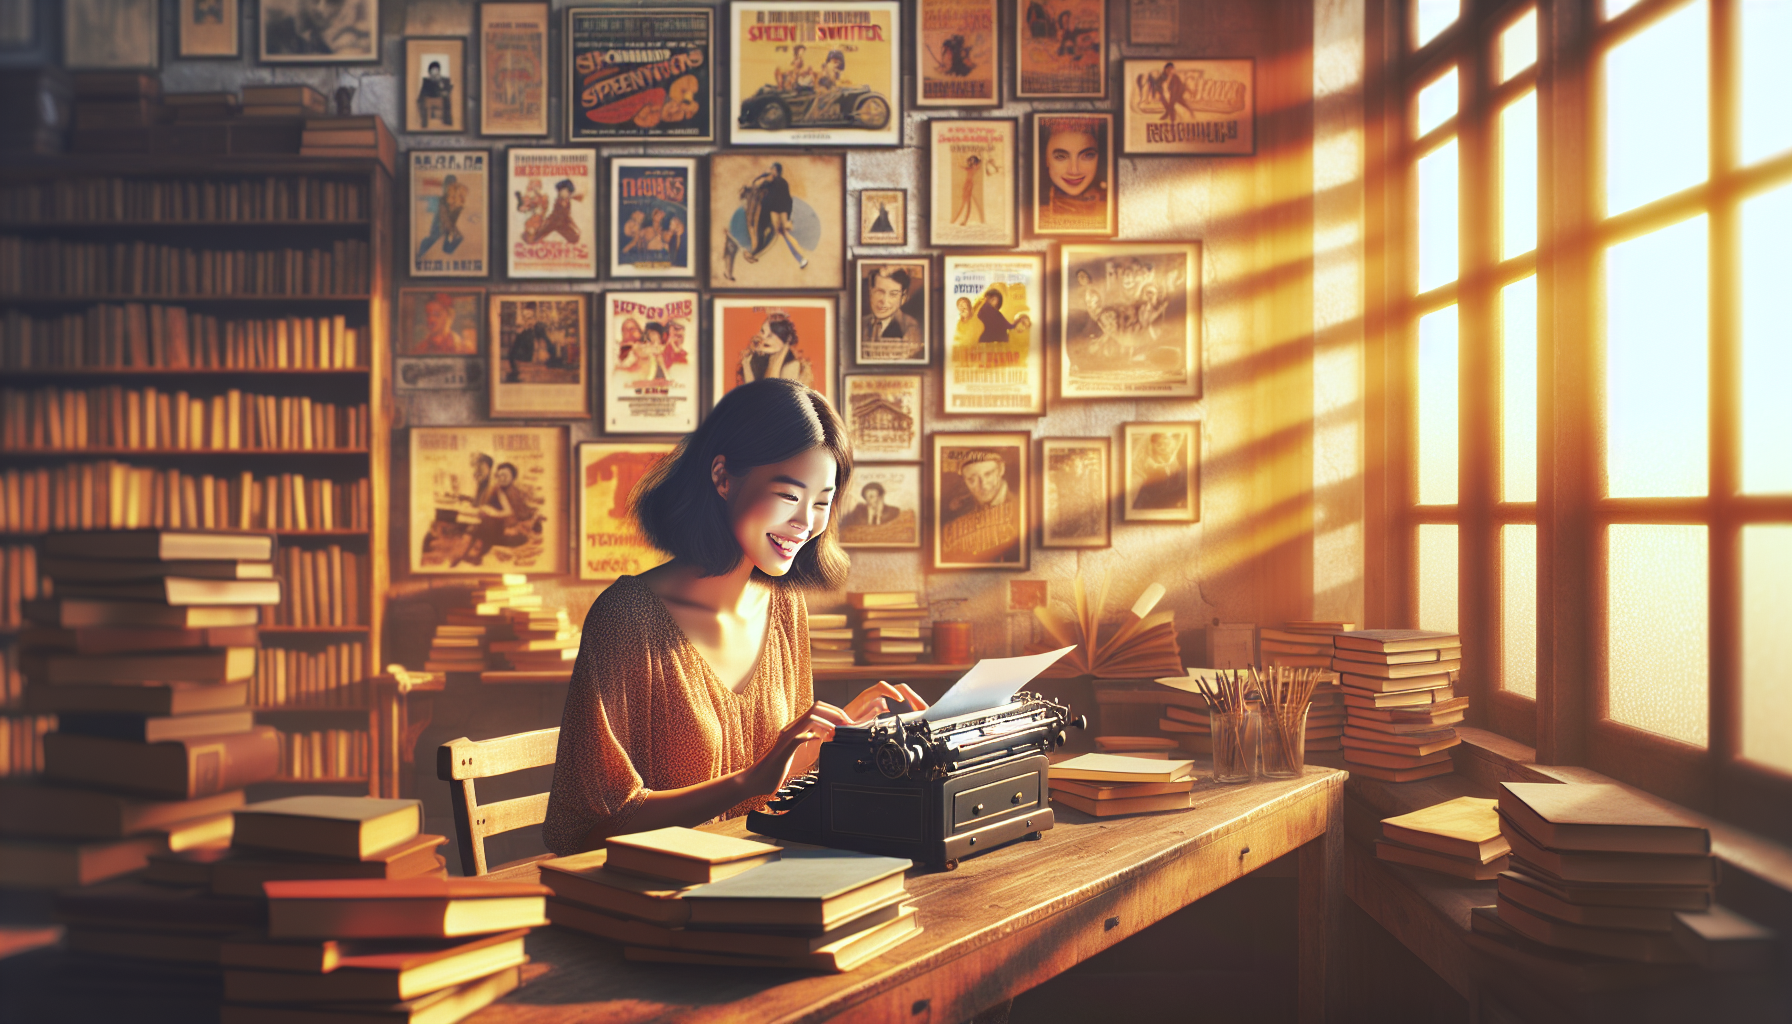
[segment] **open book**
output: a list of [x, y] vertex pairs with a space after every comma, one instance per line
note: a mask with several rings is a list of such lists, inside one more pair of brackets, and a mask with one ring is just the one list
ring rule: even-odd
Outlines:
[[1106, 603], [1108, 586], [1106, 576], [1093, 605], [1089, 603], [1084, 582], [1079, 575], [1074, 582], [1075, 607], [1071, 610], [1060, 604], [1033, 609], [1047, 636], [1047, 643], [1028, 647], [1028, 654], [1073, 644], [1076, 648], [1041, 674], [1048, 678], [1092, 676], [1098, 679], [1147, 679], [1184, 673], [1175, 632], [1173, 611], [1153, 612], [1166, 591], [1162, 584], [1153, 583], [1122, 616], [1118, 627], [1103, 640], [1099, 635], [1101, 618]]

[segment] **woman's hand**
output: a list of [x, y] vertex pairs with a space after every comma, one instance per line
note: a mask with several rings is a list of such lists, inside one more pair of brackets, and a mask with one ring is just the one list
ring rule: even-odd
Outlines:
[[[832, 738], [835, 728], [849, 724], [845, 711], [824, 702], [818, 702], [783, 729], [771, 748], [742, 774], [752, 796], [772, 794], [791, 778], [806, 771], [813, 764], [820, 743]], [[800, 764], [802, 771], [794, 771]]]
[[907, 684], [893, 685], [885, 681], [880, 681], [873, 686], [867, 688], [850, 701], [844, 710], [850, 725], [860, 725], [888, 711], [890, 700], [903, 701], [910, 705], [911, 710], [925, 710], [929, 705]]

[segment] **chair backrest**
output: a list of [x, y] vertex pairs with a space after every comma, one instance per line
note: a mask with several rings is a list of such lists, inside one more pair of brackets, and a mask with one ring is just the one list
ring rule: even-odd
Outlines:
[[438, 777], [450, 784], [457, 841], [464, 875], [488, 874], [484, 841], [490, 836], [544, 822], [550, 793], [546, 792], [480, 805], [475, 786], [477, 780], [555, 763], [560, 728], [555, 727], [477, 741], [463, 737], [446, 742], [438, 748]]

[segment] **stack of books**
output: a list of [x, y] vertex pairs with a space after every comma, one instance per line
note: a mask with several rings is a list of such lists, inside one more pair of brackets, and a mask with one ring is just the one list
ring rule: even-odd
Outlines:
[[1105, 817], [1146, 812], [1187, 809], [1194, 781], [1192, 760], [1163, 760], [1093, 752], [1051, 764], [1047, 772], [1052, 801], [1096, 817]]
[[214, 895], [260, 897], [265, 882], [298, 879], [374, 879], [446, 878], [446, 862], [435, 850], [447, 841], [445, 836], [420, 832], [420, 801], [409, 799], [300, 795], [250, 805], [236, 811], [234, 832], [227, 850], [218, 855], [200, 854], [152, 858], [151, 873], [167, 861], [206, 862], [207, 885]]
[[849, 625], [847, 613], [812, 613], [808, 615], [809, 634], [811, 645], [810, 659], [812, 666], [849, 666], [855, 663], [853, 632]]
[[239, 116], [250, 117], [307, 118], [324, 116], [327, 112], [326, 98], [310, 85], [294, 84], [245, 85], [241, 90], [242, 104]]
[[433, 672], [479, 672], [488, 668], [520, 670], [553, 670], [569, 668], [577, 654], [579, 639], [566, 612], [544, 609], [544, 600], [524, 574], [505, 574], [498, 577], [474, 581], [465, 605], [449, 609], [434, 635], [425, 670]]
[[230, 92], [205, 92], [201, 93], [172, 93], [164, 95], [163, 100], [170, 111], [175, 122], [206, 122], [227, 120], [240, 114], [241, 105], [238, 95]]
[[557, 925], [622, 943], [630, 960], [799, 969], [843, 972], [875, 957], [922, 931], [913, 908], [906, 905], [905, 871], [912, 865], [909, 860], [834, 850], [787, 851], [776, 846], [676, 827], [610, 838], [607, 849], [542, 863], [542, 880], [556, 895], [548, 903], [548, 917]]
[[1118, 754], [1144, 758], [1169, 759], [1173, 753], [1181, 753], [1176, 738], [1160, 736], [1101, 735], [1092, 739], [1098, 752]]
[[1454, 695], [1454, 681], [1461, 665], [1461, 643], [1458, 634], [1423, 630], [1365, 630], [1339, 633], [1333, 637], [1333, 668], [1339, 672], [1346, 713], [1342, 739], [1345, 761], [1350, 771], [1385, 781], [1404, 782], [1453, 772], [1450, 748], [1461, 742], [1451, 725], [1462, 720], [1468, 700]]
[[1278, 664], [1290, 667], [1330, 668], [1333, 654], [1332, 635], [1355, 630], [1355, 624], [1347, 622], [1298, 620], [1285, 623], [1282, 629], [1260, 628], [1258, 644], [1261, 660], [1265, 667]]
[[[1161, 705], [1158, 726], [1162, 733], [1175, 740], [1183, 752], [1210, 757], [1212, 750], [1210, 723], [1211, 708], [1193, 680], [1198, 675], [1204, 675], [1211, 683], [1216, 669], [1185, 668], [1183, 675], [1162, 677], [1155, 680], [1156, 685], [1152, 691]], [[1108, 693], [1105, 688], [1097, 688], [1098, 700], [1120, 696]]]
[[1347, 711], [1344, 692], [1340, 684], [1335, 682], [1318, 684], [1311, 695], [1304, 744], [1307, 753], [1342, 750], [1344, 729], [1347, 721]]
[[1383, 838], [1376, 843], [1377, 859], [1419, 867], [1470, 880], [1492, 880], [1508, 868], [1511, 846], [1502, 835], [1495, 800], [1465, 796], [1381, 821]]
[[171, 119], [163, 101], [161, 80], [156, 75], [136, 72], [96, 73], [75, 73], [73, 80], [75, 101], [73, 124], [79, 139], [114, 130], [147, 129]]
[[923, 635], [923, 627], [928, 615], [928, 607], [918, 592], [854, 592], [848, 594], [849, 616], [860, 663], [869, 665], [910, 664], [924, 661], [929, 642]]
[[306, 118], [300, 155], [311, 156], [379, 159], [389, 173], [396, 173], [397, 147], [395, 138], [379, 115], [359, 115], [355, 116], [311, 116]]
[[568, 669], [576, 658], [581, 639], [566, 610], [525, 609], [507, 613], [508, 634], [505, 638], [488, 640], [491, 667], [519, 671], [550, 671]]

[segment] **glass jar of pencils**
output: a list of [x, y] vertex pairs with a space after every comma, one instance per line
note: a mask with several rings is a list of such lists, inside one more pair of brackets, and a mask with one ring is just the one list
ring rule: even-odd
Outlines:
[[1230, 710], [1225, 710], [1215, 707], [1210, 710], [1210, 728], [1213, 757], [1213, 778], [1216, 783], [1227, 784], [1247, 783], [1253, 781], [1256, 769], [1258, 740], [1258, 713], [1253, 705], [1241, 704]]
[[1297, 706], [1266, 703], [1262, 707], [1262, 719], [1260, 747], [1262, 776], [1273, 779], [1299, 777], [1304, 771], [1304, 747], [1308, 704]]

